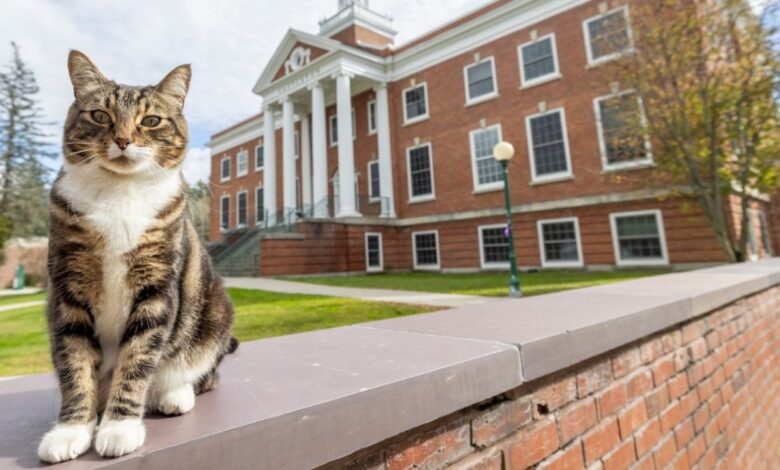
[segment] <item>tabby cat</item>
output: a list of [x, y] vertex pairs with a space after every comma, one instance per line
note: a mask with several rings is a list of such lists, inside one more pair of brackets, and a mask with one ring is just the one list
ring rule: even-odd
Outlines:
[[190, 221], [185, 216], [186, 193], [181, 170], [187, 144], [187, 127], [182, 111], [192, 72], [187, 64], [174, 69], [156, 86], [137, 87], [121, 85], [105, 78], [85, 54], [72, 50], [67, 64], [76, 100], [69, 110], [64, 129], [64, 165], [51, 190], [49, 267], [51, 284], [47, 312], [53, 361], [62, 397], [58, 422], [39, 444], [39, 459], [52, 463], [72, 459], [88, 450], [93, 441], [99, 455], [113, 458], [137, 450], [146, 439], [142, 418], [146, 409], [169, 415], [183, 414], [194, 408], [195, 396], [216, 386], [218, 366], [224, 355], [238, 347], [232, 336], [233, 308]]

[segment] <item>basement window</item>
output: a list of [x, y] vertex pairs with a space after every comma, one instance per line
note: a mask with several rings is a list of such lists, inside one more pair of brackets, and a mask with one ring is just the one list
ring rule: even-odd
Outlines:
[[668, 265], [668, 259], [663, 222], [660, 210], [643, 211], [616, 213], [610, 214], [611, 225], [616, 261], [618, 265], [634, 266], [649, 265]]
[[506, 225], [500, 224], [501, 225], [479, 226], [479, 238], [481, 257], [481, 264], [482, 268], [499, 268], [504, 269], [509, 267], [509, 240], [506, 234]]
[[581, 267], [583, 263], [581, 253], [581, 246], [578, 222], [577, 217], [569, 218], [538, 221], [538, 227], [542, 266], [547, 267]]
[[425, 232], [416, 232], [412, 233], [413, 250], [414, 258], [414, 268], [420, 270], [436, 270], [440, 269], [440, 265], [438, 239], [438, 231], [429, 231]]
[[366, 233], [365, 237], [366, 263], [366, 268], [367, 272], [379, 272], [383, 270], [382, 236], [380, 233]]

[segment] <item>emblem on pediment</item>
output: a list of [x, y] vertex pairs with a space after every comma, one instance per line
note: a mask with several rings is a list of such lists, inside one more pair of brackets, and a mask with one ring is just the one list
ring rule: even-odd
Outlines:
[[297, 71], [309, 64], [311, 60], [311, 49], [302, 47], [296, 47], [291, 53], [288, 59], [285, 63], [285, 73], [289, 74]]

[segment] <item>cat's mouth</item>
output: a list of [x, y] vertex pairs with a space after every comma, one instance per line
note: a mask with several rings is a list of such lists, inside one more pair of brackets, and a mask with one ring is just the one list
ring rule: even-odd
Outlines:
[[142, 159], [131, 158], [123, 153], [118, 156], [104, 160], [101, 165], [103, 169], [112, 173], [121, 174], [125, 175], [135, 173], [141, 170], [143, 165], [141, 165]]

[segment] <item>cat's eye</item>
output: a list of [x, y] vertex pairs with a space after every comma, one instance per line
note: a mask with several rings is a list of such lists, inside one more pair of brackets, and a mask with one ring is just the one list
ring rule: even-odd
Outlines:
[[161, 118], [160, 118], [156, 116], [147, 116], [141, 121], [141, 125], [147, 127], [154, 127], [161, 123]]
[[100, 124], [110, 124], [111, 122], [111, 118], [106, 112], [98, 110], [96, 110], [91, 112], [91, 116], [94, 121]]

